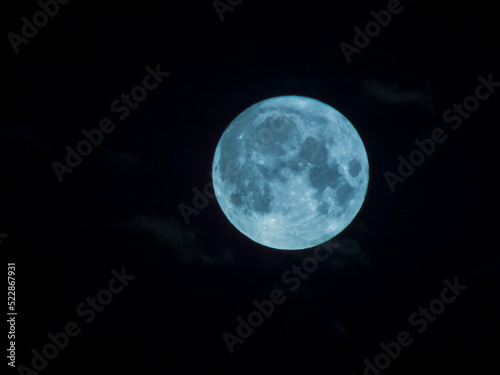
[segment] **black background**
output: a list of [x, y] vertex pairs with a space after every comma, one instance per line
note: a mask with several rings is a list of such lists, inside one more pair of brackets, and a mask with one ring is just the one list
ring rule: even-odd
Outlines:
[[[23, 15], [29, 18], [40, 8], [35, 1], [16, 2], [2, 11], [2, 109], [0, 113], [0, 232], [9, 234], [0, 245], [7, 262], [17, 262], [16, 363], [31, 367], [32, 349], [43, 350], [49, 332], [60, 332], [68, 321], [78, 322], [81, 332], [41, 373], [192, 373], [214, 369], [222, 374], [290, 373], [362, 374], [364, 358], [372, 359], [381, 351], [379, 343], [393, 341], [401, 330], [410, 332], [414, 340], [383, 374], [478, 373], [496, 367], [500, 332], [498, 295], [500, 264], [496, 235], [498, 201], [497, 197], [498, 91], [490, 96], [456, 131], [443, 121], [443, 112], [474, 92], [480, 75], [500, 81], [496, 7], [476, 1], [449, 4], [402, 1], [404, 9], [348, 64], [338, 44], [353, 43], [355, 25], [362, 28], [372, 18], [369, 11], [385, 9], [388, 2], [245, 1], [219, 19], [211, 2], [69, 2], [16, 54], [6, 36], [10, 32], [20, 33]], [[293, 252], [271, 250], [244, 237], [228, 221], [214, 199], [186, 224], [177, 206], [182, 203], [192, 206], [193, 188], [201, 190], [210, 182], [211, 163], [218, 140], [233, 118], [255, 102], [279, 95], [300, 95], [315, 98], [336, 108], [353, 123], [365, 143], [370, 163], [370, 181], [365, 203], [354, 221], [336, 238], [342, 247], [292, 293], [280, 280], [285, 271], [313, 253], [313, 249]], [[251, 301], [266, 299], [275, 287], [287, 291], [287, 300], [231, 355], [221, 337], [224, 332], [236, 333], [238, 315], [246, 318], [254, 308]], [[412, 140], [428, 138], [434, 128], [443, 127], [448, 138], [393, 194], [383, 176], [385, 171], [397, 172], [399, 154], [406, 156], [416, 148]], [[83, 138], [81, 131], [96, 128], [103, 117], [111, 117], [117, 128], [59, 184], [50, 163], [65, 160], [67, 144], [75, 147]], [[408, 316], [440, 295], [444, 280], [456, 278], [468, 288], [421, 335], [408, 323]], [[136, 277], [89, 325], [75, 312], [78, 305], [108, 286], [112, 270], [124, 268]], [[110, 109], [110, 103], [142, 82], [147, 65], [171, 73], [123, 122]]]

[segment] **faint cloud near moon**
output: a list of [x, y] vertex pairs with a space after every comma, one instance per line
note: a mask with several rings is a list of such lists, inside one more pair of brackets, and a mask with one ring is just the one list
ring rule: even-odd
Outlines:
[[199, 229], [185, 226], [173, 215], [163, 218], [155, 217], [139, 214], [128, 224], [132, 228], [152, 234], [158, 241], [167, 244], [175, 249], [181, 263], [200, 263], [205, 265], [216, 266], [227, 264], [233, 261], [232, 251], [228, 249], [218, 252], [213, 252], [204, 245], [200, 239], [201, 234]]
[[400, 84], [396, 82], [388, 82], [372, 79], [364, 82], [364, 88], [367, 93], [377, 99], [384, 104], [390, 105], [411, 104], [431, 108], [435, 97], [434, 90], [430, 84], [427, 84], [423, 87], [419, 89], [405, 89], [401, 88]]

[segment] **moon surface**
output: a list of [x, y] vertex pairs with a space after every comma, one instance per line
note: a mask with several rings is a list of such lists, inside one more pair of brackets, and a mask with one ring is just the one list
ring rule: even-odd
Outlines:
[[236, 228], [251, 239], [265, 246], [285, 250], [293, 250], [309, 248], [327, 241], [342, 231], [354, 218], [362, 206], [366, 194], [369, 177], [368, 159], [362, 140], [354, 127], [342, 114], [328, 105], [314, 99], [298, 96], [281, 96], [262, 101], [249, 107], [233, 120], [223, 134], [216, 148], [212, 169], [213, 184], [217, 199], [225, 215]]

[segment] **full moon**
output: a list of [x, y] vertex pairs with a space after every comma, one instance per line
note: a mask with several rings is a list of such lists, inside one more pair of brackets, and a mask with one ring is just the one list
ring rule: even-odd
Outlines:
[[368, 159], [362, 140], [353, 125], [340, 113], [330, 106], [317, 100], [299, 96], [282, 96], [265, 100], [251, 106], [236, 117], [224, 132], [216, 148], [212, 169], [213, 183], [216, 197], [224, 213], [232, 224], [242, 233], [254, 241], [268, 247], [285, 250], [295, 250], [309, 248], [325, 242], [337, 235], [352, 221], [362, 206], [366, 194], [369, 177]]

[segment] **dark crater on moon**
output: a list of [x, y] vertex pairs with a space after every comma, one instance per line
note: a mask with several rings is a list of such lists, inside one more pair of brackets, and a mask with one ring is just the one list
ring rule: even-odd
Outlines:
[[354, 188], [353, 188], [348, 184], [343, 182], [342, 186], [339, 187], [337, 191], [337, 200], [342, 206], [349, 200], [353, 197], [354, 193]]
[[337, 188], [339, 180], [343, 177], [338, 170], [338, 166], [332, 167], [325, 165], [315, 166], [311, 169], [309, 173], [310, 183], [313, 187], [317, 189], [319, 194], [323, 193], [327, 186], [329, 186], [332, 188]]
[[301, 146], [300, 156], [312, 164], [318, 165], [326, 163], [328, 152], [325, 145], [325, 141], [319, 141], [312, 137], [307, 137]]
[[354, 177], [358, 176], [358, 175], [361, 170], [361, 165], [358, 160], [351, 160], [348, 165], [349, 169], [349, 173], [350, 173], [352, 177]]

